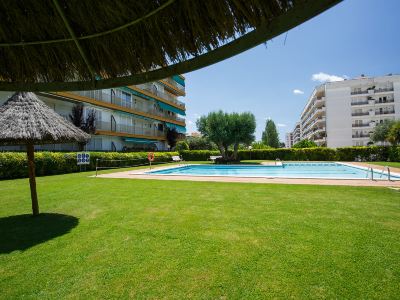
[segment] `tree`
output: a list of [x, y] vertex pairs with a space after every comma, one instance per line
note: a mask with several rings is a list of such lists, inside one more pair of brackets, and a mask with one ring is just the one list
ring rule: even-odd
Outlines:
[[175, 128], [170, 129], [172, 128], [167, 127], [166, 138], [169, 145], [172, 150], [175, 146], [177, 142], [180, 135]]
[[394, 123], [394, 121], [393, 120], [389, 120], [385, 119], [383, 123], [380, 123], [375, 127], [373, 132], [371, 136], [371, 139], [374, 143], [387, 141], [388, 140], [388, 136], [390, 129]]
[[191, 150], [218, 150], [218, 148], [215, 143], [214, 143], [211, 141], [206, 137], [195, 137], [191, 136], [186, 138], [186, 142], [188, 143], [190, 151]]
[[[81, 103], [77, 103], [72, 107], [72, 111], [69, 115], [70, 121], [77, 127], [81, 129], [85, 132], [90, 134], [94, 134], [96, 130], [95, 128], [96, 118], [95, 110], [93, 109], [88, 110], [88, 114], [87, 115], [86, 120], [84, 120], [84, 113], [83, 106]], [[84, 149], [85, 143], [78, 143], [79, 149], [81, 151]]]
[[[210, 113], [206, 116], [202, 116], [196, 123], [199, 131], [208, 139], [216, 144], [224, 161], [233, 160], [237, 160], [237, 154], [240, 144], [251, 144], [255, 140], [254, 133], [256, 124], [254, 115], [246, 112], [241, 114], [237, 113], [228, 114], [220, 111]], [[229, 156], [228, 150], [233, 144], [233, 151], [232, 156]]]
[[393, 145], [396, 145], [400, 143], [400, 121], [396, 121], [398, 122], [393, 122], [391, 127], [390, 128], [387, 136], [387, 140]]
[[265, 130], [262, 134], [262, 141], [267, 145], [274, 148], [278, 148], [280, 146], [278, 133], [276, 127], [275, 123], [270, 119], [268, 119], [266, 123]]
[[84, 123], [83, 112], [83, 105], [80, 103], [76, 103], [72, 108], [72, 113], [70, 114], [69, 115], [70, 120], [76, 127], [81, 128], [82, 128]]
[[309, 148], [318, 147], [318, 145], [313, 141], [307, 139], [303, 139], [305, 140], [302, 140], [293, 145], [292, 148]]
[[175, 149], [176, 151], [189, 150], [189, 146], [187, 142], [185, 141], [181, 141], [177, 142]]
[[267, 149], [271, 148], [271, 147], [265, 144], [261, 141], [255, 141], [257, 142], [253, 142], [251, 146], [253, 150], [254, 149]]

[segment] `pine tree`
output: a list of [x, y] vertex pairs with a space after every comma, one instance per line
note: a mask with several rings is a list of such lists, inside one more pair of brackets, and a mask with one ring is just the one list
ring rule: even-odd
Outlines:
[[266, 123], [265, 130], [262, 135], [262, 139], [263, 143], [271, 147], [275, 148], [279, 148], [280, 145], [279, 138], [275, 123], [270, 119], [268, 119]]

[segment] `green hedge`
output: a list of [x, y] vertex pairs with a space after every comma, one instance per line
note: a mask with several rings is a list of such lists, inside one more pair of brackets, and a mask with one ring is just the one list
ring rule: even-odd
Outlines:
[[[321, 147], [297, 149], [293, 148], [242, 150], [238, 151], [240, 160], [274, 160], [278, 158], [285, 161], [353, 161], [357, 160], [368, 161], [400, 161], [400, 147], [392, 147], [373, 146], [369, 147], [347, 147], [334, 149]], [[35, 154], [36, 172], [37, 176], [61, 174], [76, 172], [80, 169], [76, 162], [76, 153], [50, 152], [38, 152]], [[86, 166], [86, 170], [95, 170], [96, 163], [96, 159], [99, 159], [99, 167], [121, 167], [147, 163], [147, 152], [117, 153], [119, 152], [90, 152], [91, 156], [90, 164]], [[26, 153], [22, 152], [0, 152], [0, 179], [5, 179], [22, 178], [27, 177], [27, 162]], [[203, 150], [185, 150], [180, 152], [184, 160], [189, 161], [204, 161], [208, 160], [210, 156], [219, 155], [219, 151]], [[155, 163], [171, 161], [171, 156], [179, 154], [176, 152], [155, 152]], [[116, 160], [111, 162], [108, 160]]]
[[[289, 148], [267, 149], [239, 150], [238, 154], [240, 160], [273, 160], [277, 159], [289, 161], [353, 161], [357, 160], [368, 161], [400, 161], [400, 147], [370, 146], [372, 147], [346, 147], [334, 149], [332, 148], [319, 147], [315, 148]], [[203, 161], [209, 159], [210, 156], [215, 155], [219, 155], [219, 151], [201, 150], [194, 150], [190, 151], [181, 151], [180, 153], [185, 161]]]
[[[76, 172], [80, 170], [80, 168], [77, 164], [75, 152], [68, 153], [58, 152], [35, 152], [36, 175], [39, 176], [60, 174]], [[120, 153], [116, 152], [90, 152], [90, 164], [85, 166], [86, 170], [95, 170], [96, 164], [96, 159], [99, 159], [99, 167], [122, 167], [131, 165], [147, 163], [147, 152]], [[5, 179], [22, 178], [27, 177], [28, 172], [27, 167], [27, 160], [26, 153], [22, 152], [0, 152], [0, 179]], [[171, 156], [179, 154], [176, 152], [155, 152], [155, 163], [171, 161]], [[108, 160], [117, 160], [111, 162]]]

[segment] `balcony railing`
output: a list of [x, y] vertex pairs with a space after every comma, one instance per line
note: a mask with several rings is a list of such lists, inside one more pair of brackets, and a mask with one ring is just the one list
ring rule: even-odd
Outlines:
[[352, 116], [365, 116], [369, 115], [369, 112], [362, 112], [358, 113], [352, 113]]
[[375, 93], [388, 92], [392, 91], [395, 89], [392, 87], [390, 88], [381, 88], [373, 90], [375, 91]]
[[109, 103], [122, 107], [131, 109], [165, 118], [182, 122], [186, 119], [176, 116], [167, 114], [167, 113], [159, 111], [160, 110], [155, 109], [153, 105], [142, 105], [133, 103], [132, 99], [130, 100], [123, 99], [112, 93], [106, 93], [101, 90], [92, 90], [90, 91], [74, 91], [69, 93], [71, 93], [82, 96], [97, 100], [102, 102]]
[[119, 124], [115, 124], [110, 122], [100, 121], [96, 121], [96, 130], [112, 131], [114, 132], [141, 135], [153, 137], [164, 137], [165, 133], [163, 131], [159, 131], [156, 127], [152, 128], [144, 128], [139, 125], [135, 126]]
[[163, 99], [167, 100], [176, 104], [184, 109], [185, 108], [185, 104], [181, 101], [177, 100], [176, 97], [173, 96], [167, 93], [161, 91], [154, 87], [154, 85], [149, 83], [147, 83], [143, 84], [137, 85], [138, 88], [149, 92], [156, 96], [157, 96]]
[[352, 127], [368, 127], [372, 126], [368, 123], [364, 124], [352, 124]]
[[351, 95], [368, 94], [369, 94], [369, 91], [373, 91], [374, 93], [389, 92], [394, 90], [393, 87], [389, 87], [391, 88], [385, 88], [373, 89], [373, 88], [365, 90], [353, 91], [352, 90]]
[[368, 134], [355, 134], [357, 135], [352, 135], [352, 138], [368, 138], [371, 136]]
[[164, 81], [175, 87], [179, 90], [183, 92], [185, 92], [185, 87], [177, 82], [171, 78], [164, 78], [166, 79], [161, 79]]
[[393, 114], [396, 112], [393, 110], [389, 111], [376, 111], [375, 114], [378, 115]]

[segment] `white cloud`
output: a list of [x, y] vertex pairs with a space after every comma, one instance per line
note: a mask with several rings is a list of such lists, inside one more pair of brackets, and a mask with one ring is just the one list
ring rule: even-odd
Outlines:
[[189, 120], [187, 120], [187, 124], [189, 125], [193, 125], [195, 123], [193, 121]]
[[348, 76], [344, 75], [342, 76], [332, 75], [325, 73], [321, 72], [312, 75], [312, 80], [314, 81], [318, 81], [322, 83], [325, 82], [344, 81], [342, 80], [348, 79]]
[[303, 91], [298, 89], [294, 89], [293, 92], [293, 94], [304, 94], [304, 92]]
[[277, 127], [285, 127], [288, 125], [281, 123], [277, 123]]

